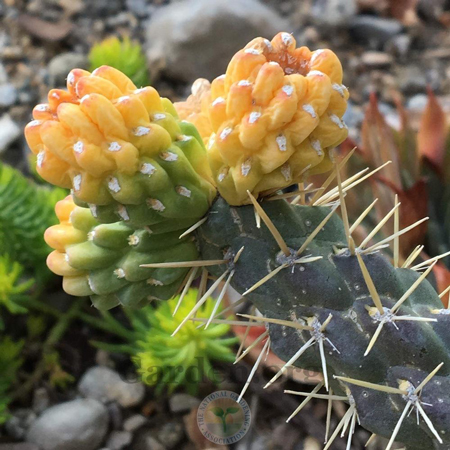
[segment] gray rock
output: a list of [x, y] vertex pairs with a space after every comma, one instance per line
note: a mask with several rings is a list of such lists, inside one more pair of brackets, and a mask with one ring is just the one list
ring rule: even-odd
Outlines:
[[143, 432], [138, 434], [136, 439], [133, 445], [133, 450], [166, 450], [166, 447], [154, 437], [154, 434], [152, 430], [146, 430]]
[[16, 102], [17, 98], [17, 91], [16, 87], [12, 84], [11, 83], [8, 83], [0, 85], [0, 107], [4, 108], [8, 107], [12, 105]]
[[393, 37], [402, 32], [403, 26], [397, 21], [393, 19], [381, 18], [368, 15], [357, 15], [350, 20], [349, 27], [349, 31], [356, 42], [362, 45], [367, 45], [374, 49], [382, 49], [385, 44]]
[[394, 61], [392, 56], [390, 54], [383, 52], [371, 51], [362, 53], [364, 54], [361, 57], [361, 63], [365, 66], [369, 68], [382, 68], [391, 65]]
[[190, 82], [199, 77], [212, 79], [224, 72], [230, 59], [235, 52], [257, 36], [263, 36], [271, 39], [277, 32], [291, 29], [287, 22], [274, 11], [255, 0], [214, 0], [185, 0], [165, 6], [153, 14], [147, 28], [146, 38], [149, 63], [154, 72], [161, 71], [173, 78]]
[[405, 66], [397, 66], [396, 71], [396, 78], [398, 82], [399, 87], [403, 94], [411, 96], [417, 94], [424, 93], [427, 87], [428, 82], [426, 70], [422, 67], [411, 65], [407, 65]]
[[166, 448], [171, 449], [175, 448], [179, 442], [183, 439], [184, 435], [184, 428], [182, 424], [178, 422], [166, 422], [157, 432], [157, 437], [158, 441], [162, 442]]
[[200, 402], [200, 400], [188, 394], [182, 393], [178, 393], [172, 395], [169, 400], [169, 405], [171, 412], [176, 413], [187, 412], [194, 408], [198, 406]]
[[113, 15], [118, 13], [122, 10], [123, 4], [121, 0], [84, 0], [86, 7], [86, 11], [89, 11], [89, 14], [100, 17], [104, 18], [105, 15]]
[[311, 14], [313, 19], [316, 24], [321, 26], [324, 25], [330, 27], [339, 27], [345, 25], [354, 17], [357, 12], [357, 4], [356, 0], [315, 0], [311, 10]]
[[46, 388], [38, 388], [34, 391], [33, 395], [32, 406], [33, 410], [37, 413], [41, 413], [46, 409], [48, 408], [50, 401], [48, 393]]
[[126, 5], [128, 10], [135, 15], [140, 18], [144, 18], [148, 16], [150, 12], [150, 10], [149, 5], [148, 5], [146, 0], [126, 0]]
[[84, 55], [72, 52], [65, 52], [67, 53], [62, 53], [56, 56], [51, 59], [48, 65], [48, 69], [50, 80], [52, 86], [57, 87], [64, 86], [66, 83], [66, 78], [69, 72], [73, 69], [77, 68], [86, 69], [88, 66], [88, 58]]
[[144, 416], [143, 416], [139, 414], [135, 414], [124, 421], [123, 425], [123, 429], [126, 431], [133, 432], [140, 428], [149, 422], [148, 421]]
[[79, 383], [78, 387], [79, 391], [83, 396], [104, 402], [113, 401], [117, 401], [121, 406], [126, 408], [138, 405], [143, 400], [145, 393], [145, 388], [143, 384], [139, 382], [129, 383], [122, 380], [119, 374], [115, 371], [106, 367], [97, 366], [91, 368], [84, 374]]
[[29, 443], [11, 443], [7, 444], [0, 444], [0, 450], [41, 450], [36, 445]]
[[21, 136], [21, 130], [19, 126], [12, 119], [9, 114], [4, 114], [0, 119], [0, 155], [4, 151], [16, 140]]
[[133, 436], [131, 432], [125, 431], [113, 431], [109, 436], [106, 444], [108, 449], [113, 450], [121, 450], [125, 447], [132, 443]]
[[38, 445], [41, 450], [96, 450], [105, 437], [108, 427], [108, 416], [106, 408], [98, 401], [91, 399], [79, 399], [60, 404], [52, 407], [48, 409], [34, 422], [26, 436], [26, 441]]

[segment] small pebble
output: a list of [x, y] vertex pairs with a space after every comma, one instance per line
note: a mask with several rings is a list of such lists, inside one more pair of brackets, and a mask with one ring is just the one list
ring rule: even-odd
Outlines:
[[172, 395], [169, 400], [169, 404], [170, 410], [174, 413], [178, 413], [187, 412], [199, 405], [200, 401], [196, 398], [190, 395], [183, 393], [178, 393]]
[[133, 437], [132, 433], [127, 431], [113, 431], [109, 436], [106, 443], [107, 447], [111, 450], [121, 450], [125, 447], [131, 444]]
[[126, 431], [133, 432], [148, 423], [148, 420], [143, 416], [139, 414], [135, 414], [124, 421], [123, 425], [123, 429]]

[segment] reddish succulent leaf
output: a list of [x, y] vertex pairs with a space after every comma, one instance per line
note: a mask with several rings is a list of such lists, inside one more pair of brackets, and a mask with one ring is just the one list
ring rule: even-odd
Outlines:
[[[433, 270], [436, 280], [437, 285], [437, 289], [439, 293], [445, 290], [450, 284], [450, 272], [442, 262], [438, 262], [435, 266]], [[449, 307], [449, 295], [447, 294], [442, 300], [445, 307]]]
[[446, 148], [447, 130], [447, 126], [445, 114], [431, 89], [428, 89], [428, 103], [422, 117], [417, 139], [418, 145], [418, 152], [421, 158], [426, 158], [435, 168], [438, 172], [442, 172], [442, 168], [444, 161]]
[[399, 161], [399, 150], [392, 130], [387, 124], [378, 107], [378, 101], [376, 96], [373, 92], [370, 97], [370, 102], [366, 112], [362, 127], [362, 143], [363, 147], [362, 152], [366, 161], [371, 167], [378, 167], [388, 161], [392, 161], [392, 164], [388, 165], [383, 171], [385, 176], [397, 189], [401, 189], [401, 185]]
[[[400, 211], [400, 228], [404, 228], [409, 226], [427, 216], [428, 210], [428, 204], [427, 183], [423, 178], [417, 182], [410, 188], [404, 191], [398, 188], [388, 180], [378, 176], [377, 181], [391, 189], [394, 193], [398, 195], [401, 204]], [[427, 230], [427, 222], [425, 222], [400, 237], [400, 246], [402, 254], [407, 256], [414, 247], [424, 243], [425, 237]], [[390, 232], [394, 231], [391, 228]]]

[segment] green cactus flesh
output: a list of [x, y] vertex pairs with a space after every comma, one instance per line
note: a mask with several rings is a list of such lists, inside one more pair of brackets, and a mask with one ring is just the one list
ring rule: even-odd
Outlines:
[[[289, 361], [312, 337], [316, 337], [316, 345], [312, 345], [294, 362], [295, 366], [316, 371], [324, 371], [318, 341], [322, 339], [329, 382], [334, 391], [348, 396], [355, 405], [360, 422], [365, 428], [378, 435], [390, 437], [394, 430], [410, 397], [363, 387], [334, 378], [338, 376], [398, 388], [401, 381], [410, 381], [410, 387], [416, 387], [439, 363], [444, 363], [438, 374], [426, 385], [417, 401], [426, 413], [444, 443], [440, 444], [430, 428], [422, 419], [417, 426], [415, 413], [403, 419], [397, 439], [415, 449], [450, 448], [450, 353], [450, 318], [434, 288], [424, 279], [396, 312], [396, 316], [407, 316], [437, 320], [433, 322], [408, 320], [396, 321], [390, 319], [390, 309], [413, 285], [421, 274], [413, 270], [396, 268], [378, 251], [361, 255], [386, 311], [382, 318], [380, 313], [370, 315], [367, 308], [374, 309], [374, 304], [357, 258], [348, 250], [343, 223], [335, 213], [301, 255], [291, 258], [284, 256], [267, 227], [256, 227], [253, 206], [230, 207], [223, 199], [217, 199], [209, 213], [208, 219], [196, 232], [203, 260], [218, 260], [244, 249], [237, 262], [229, 262], [228, 269], [235, 271], [231, 284], [238, 292], [243, 293], [283, 263], [289, 264], [275, 276], [247, 295], [249, 299], [265, 317], [312, 325], [315, 330], [301, 330], [279, 324], [267, 323], [272, 350], [285, 361]], [[292, 205], [283, 200], [260, 204], [290, 248], [297, 251], [307, 238], [330, 212], [330, 208]], [[383, 319], [385, 323], [371, 352], [364, 356], [372, 337]], [[307, 255], [322, 257], [308, 264], [297, 264], [294, 260]], [[227, 270], [226, 264], [209, 268], [212, 275], [219, 276]], [[331, 319], [322, 334], [315, 325], [323, 324], [331, 314]]]
[[191, 237], [180, 239], [180, 231], [169, 231], [165, 233], [152, 233], [148, 228], [134, 229], [122, 222], [107, 224], [99, 224], [90, 214], [89, 209], [77, 208], [71, 215], [73, 227], [87, 233], [87, 240], [66, 247], [66, 260], [72, 268], [87, 273], [84, 279], [85, 295], [90, 295], [93, 303], [98, 309], [107, 309], [121, 304], [128, 307], [136, 307], [144, 305], [153, 299], [165, 300], [171, 298], [178, 290], [188, 270], [184, 268], [162, 269], [152, 269], [139, 267], [143, 264], [165, 261], [194, 260], [198, 259], [198, 251]]

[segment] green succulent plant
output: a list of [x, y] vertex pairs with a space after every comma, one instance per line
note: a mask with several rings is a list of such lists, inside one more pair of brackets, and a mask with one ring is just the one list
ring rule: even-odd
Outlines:
[[30, 180], [17, 170], [0, 162], [0, 255], [7, 255], [18, 264], [22, 265], [24, 269], [32, 269], [37, 280], [45, 279], [50, 273], [45, 264], [46, 257], [51, 252], [43, 238], [43, 234], [46, 229], [57, 221], [54, 209], [55, 203], [66, 195], [63, 189], [39, 185]]
[[148, 86], [150, 82], [149, 79], [146, 58], [144, 53], [140, 44], [131, 40], [127, 35], [122, 38], [113, 37], [108, 38], [93, 46], [89, 54], [90, 67], [92, 71], [101, 66], [106, 65], [116, 68], [128, 76], [133, 82], [138, 87]]
[[0, 375], [0, 424], [4, 423], [9, 418], [8, 410], [8, 406], [10, 402], [10, 399], [8, 395], [12, 384], [16, 381], [17, 373], [23, 362], [20, 356], [23, 345], [23, 341], [15, 342], [9, 337], [5, 337], [0, 340], [0, 368], [1, 366]]

